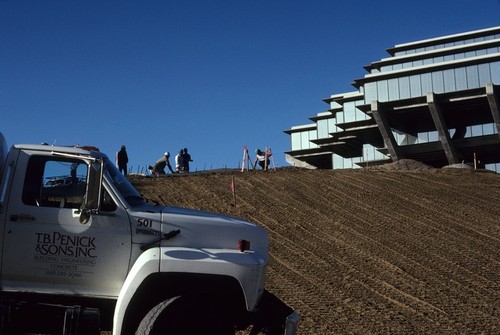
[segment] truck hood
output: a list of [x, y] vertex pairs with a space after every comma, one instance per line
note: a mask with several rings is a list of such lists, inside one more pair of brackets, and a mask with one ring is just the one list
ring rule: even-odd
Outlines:
[[140, 222], [147, 219], [151, 223], [149, 233], [147, 223], [135, 231], [141, 233], [133, 239], [140, 244], [144, 237], [149, 236], [148, 241], [155, 238], [151, 235], [159, 236], [161, 230], [161, 236], [172, 232], [179, 231], [174, 237], [161, 242], [161, 246], [182, 247], [200, 249], [238, 249], [238, 241], [243, 240], [250, 241], [250, 250], [258, 252], [267, 258], [268, 242], [268, 234], [266, 230], [253, 223], [241, 218], [204, 211], [177, 207], [152, 206], [148, 205], [131, 213], [132, 222]]
[[179, 246], [183, 245], [197, 245], [201, 248], [237, 249], [239, 240], [251, 241], [251, 250], [267, 252], [268, 242], [268, 234], [264, 229], [244, 219], [226, 215], [217, 214], [209, 212], [183, 208], [173, 207], [165, 207], [162, 212], [163, 216], [162, 221], [166, 229], [165, 234], [172, 230], [180, 230], [179, 238], [174, 238], [171, 243]]

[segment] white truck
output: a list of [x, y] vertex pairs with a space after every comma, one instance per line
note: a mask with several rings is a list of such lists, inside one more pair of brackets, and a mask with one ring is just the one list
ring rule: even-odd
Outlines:
[[[8, 151], [4, 136], [0, 132], [0, 334], [97, 334], [106, 330], [116, 334], [234, 334], [236, 328], [256, 318], [251, 314], [262, 309], [268, 315], [274, 307], [262, 307], [266, 294], [264, 286], [268, 254], [268, 234], [263, 228], [242, 219], [195, 210], [161, 206], [146, 201], [105, 155], [93, 147], [70, 147], [41, 145], [13, 145]], [[287, 334], [294, 334], [298, 317], [286, 309], [281, 330]]]

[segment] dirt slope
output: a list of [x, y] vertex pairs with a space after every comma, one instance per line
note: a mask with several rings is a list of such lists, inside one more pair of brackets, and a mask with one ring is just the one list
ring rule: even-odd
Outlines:
[[[163, 204], [201, 209], [244, 217], [266, 228], [270, 234], [270, 262], [268, 272], [267, 289], [299, 313], [301, 318], [298, 334], [500, 334], [500, 175], [489, 172], [459, 169], [430, 169], [421, 165], [408, 162], [398, 165], [392, 164], [378, 170], [307, 170], [288, 168], [265, 172], [257, 171], [244, 172], [232, 171], [167, 176], [162, 178], [129, 177], [144, 196]], [[236, 206], [232, 206], [231, 177], [236, 183]]]

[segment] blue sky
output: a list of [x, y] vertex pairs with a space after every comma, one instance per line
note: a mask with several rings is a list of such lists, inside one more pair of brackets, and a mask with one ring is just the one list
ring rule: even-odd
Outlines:
[[134, 172], [158, 159], [166, 150], [174, 154], [181, 148], [187, 147], [194, 161], [190, 170], [240, 167], [244, 145], [248, 146], [253, 159], [255, 149], [270, 146], [276, 166], [286, 166], [284, 151], [290, 150], [290, 137], [282, 132], [293, 126], [310, 123], [308, 118], [329, 108], [322, 100], [333, 94], [353, 91], [352, 80], [365, 75], [364, 65], [388, 56], [385, 50], [397, 44], [500, 25], [500, 0], [420, 0], [416, 1], [288, 0], [145, 0], [139, 1], [119, 0], [0, 0], [0, 130], [6, 138], [9, 146], [15, 143], [42, 143], [65, 145], [95, 145], [112, 157], [122, 144], [126, 145]]

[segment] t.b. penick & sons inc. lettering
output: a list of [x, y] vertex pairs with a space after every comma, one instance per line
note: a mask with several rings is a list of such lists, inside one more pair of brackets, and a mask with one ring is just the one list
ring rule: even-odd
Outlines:
[[[95, 266], [97, 257], [96, 246], [96, 238], [88, 236], [81, 236], [62, 234], [58, 232], [50, 233], [35, 233], [36, 243], [34, 261], [42, 267], [37, 268], [46, 274], [44, 275], [71, 278], [80, 278], [86, 273], [92, 272], [89, 267]], [[80, 270], [80, 266], [85, 267]]]
[[35, 233], [37, 238], [36, 251], [39, 255], [46, 256], [61, 256], [77, 258], [97, 258], [96, 254], [95, 237], [81, 236], [73, 236], [54, 232], [52, 233]]

